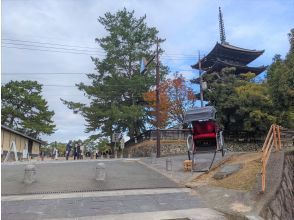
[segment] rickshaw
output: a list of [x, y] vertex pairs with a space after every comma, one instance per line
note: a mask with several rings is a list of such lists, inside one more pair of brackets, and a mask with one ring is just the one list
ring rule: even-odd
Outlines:
[[[202, 107], [196, 108], [189, 110], [185, 113], [185, 122], [192, 125], [191, 134], [187, 136], [187, 140], [188, 154], [189, 160], [192, 160], [192, 171], [199, 172], [204, 172], [209, 171], [214, 161], [217, 152], [221, 152], [223, 158], [225, 154], [224, 144], [223, 131], [219, 127], [216, 121], [216, 109], [212, 106]], [[214, 153], [213, 158], [210, 164], [208, 169], [204, 170], [195, 170], [194, 167], [195, 161], [195, 157], [196, 153], [203, 153], [206, 152], [210, 152]]]

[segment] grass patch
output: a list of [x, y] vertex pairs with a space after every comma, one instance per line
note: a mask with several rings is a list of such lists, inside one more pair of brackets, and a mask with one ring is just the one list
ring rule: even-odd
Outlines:
[[219, 180], [212, 179], [211, 185], [226, 188], [234, 189], [239, 190], [243, 190], [247, 191], [251, 190], [254, 185], [256, 182], [258, 173], [260, 172], [261, 168], [261, 164], [260, 160], [253, 160], [255, 161], [251, 161], [244, 164], [242, 169], [239, 171], [223, 179]]
[[218, 168], [193, 180], [187, 184], [190, 187], [194, 187], [204, 185], [209, 185], [226, 188], [230, 189], [243, 190], [247, 191], [251, 190], [257, 181], [257, 177], [260, 172], [261, 168], [261, 153], [260, 152], [256, 153], [247, 153], [237, 154], [231, 157], [225, 164], [233, 164], [242, 163], [244, 167], [237, 172], [223, 179], [219, 180], [213, 179], [213, 175], [221, 169]]

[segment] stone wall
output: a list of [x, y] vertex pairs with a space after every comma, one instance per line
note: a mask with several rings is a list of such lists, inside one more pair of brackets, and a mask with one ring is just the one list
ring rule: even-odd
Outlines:
[[293, 186], [294, 182], [294, 152], [292, 149], [292, 151], [286, 154], [285, 156], [284, 167], [282, 177], [282, 181], [281, 181], [279, 190], [278, 190], [273, 198], [268, 204], [261, 212], [260, 215], [265, 219], [270, 220], [281, 219], [286, 220], [290, 220], [294, 219], [294, 190]]
[[[232, 152], [248, 152], [261, 151], [263, 145], [263, 141], [259, 140], [254, 141], [250, 140], [251, 141], [240, 139], [225, 139], [225, 150]], [[166, 140], [162, 139], [161, 142], [161, 155], [165, 156], [170, 155], [174, 155], [183, 154], [187, 152], [186, 139], [170, 140]], [[156, 153], [156, 140], [146, 140], [141, 143], [131, 146], [127, 148], [129, 150], [123, 151], [126, 157], [129, 151], [133, 157], [146, 157], [150, 156], [152, 151]], [[282, 148], [293, 146], [291, 142], [282, 141]]]
[[263, 143], [261, 142], [247, 142], [235, 140], [234, 141], [230, 140], [225, 140], [225, 149], [226, 147], [227, 151], [236, 152], [245, 152], [260, 151], [262, 148]]
[[[228, 151], [235, 152], [246, 152], [251, 151], [249, 152], [256, 151], [261, 151], [265, 139], [254, 140], [238, 139], [231, 139], [225, 138], [225, 147]], [[293, 147], [293, 141], [292, 141], [288, 139], [283, 139], [282, 137], [281, 142], [282, 149], [290, 147]]]
[[[186, 141], [182, 140], [161, 140], [161, 156], [176, 155], [178, 155], [183, 154], [187, 152]], [[155, 153], [156, 151], [156, 141], [154, 140], [149, 140], [138, 144], [134, 146], [129, 147], [125, 152], [127, 155], [127, 152], [131, 154], [133, 158], [134, 157], [147, 157], [151, 156], [151, 152]]]
[[[161, 156], [176, 155], [188, 153], [187, 152], [186, 140], [161, 140]], [[152, 151], [156, 153], [156, 140], [147, 140], [143, 142], [127, 148], [128, 149], [124, 153], [126, 157], [129, 151], [133, 157], [148, 157], [150, 156]], [[225, 148], [229, 151], [233, 152], [260, 151], [263, 143], [259, 142], [253, 142], [245, 143], [247, 142], [238, 141], [234, 140], [236, 141], [225, 141]]]

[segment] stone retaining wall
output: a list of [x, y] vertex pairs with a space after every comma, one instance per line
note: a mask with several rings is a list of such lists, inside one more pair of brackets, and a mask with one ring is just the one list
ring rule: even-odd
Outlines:
[[[187, 152], [186, 141], [182, 140], [161, 140], [161, 156], [176, 155], [178, 155], [183, 154]], [[152, 140], [148, 140], [150, 141], [145, 141], [129, 148], [128, 149], [127, 151], [132, 155], [132, 157], [150, 157], [152, 152], [156, 153], [156, 141]]]
[[[259, 141], [254, 141], [247, 142], [243, 140], [225, 140], [225, 149], [227, 149], [227, 151], [234, 152], [248, 152], [261, 151], [263, 144], [263, 142]], [[161, 154], [162, 156], [173, 155], [183, 154], [187, 152], [186, 140], [181, 139], [177, 140], [163, 140], [165, 139], [161, 140]], [[145, 140], [144, 142], [137, 144], [127, 148], [128, 149], [124, 151], [125, 157], [130, 152], [133, 158], [134, 157], [146, 157], [150, 156], [152, 151], [156, 153], [156, 140]], [[292, 146], [292, 142], [282, 142], [282, 148]]]
[[[261, 151], [264, 141], [265, 140], [248, 141], [240, 139], [242, 140], [240, 140], [236, 139], [232, 140], [225, 139], [225, 147], [228, 151], [235, 152], [244, 152]], [[282, 148], [282, 149], [286, 148], [291, 147], [293, 146], [293, 142], [288, 140], [283, 140], [283, 138], [281, 142]]]
[[263, 143], [261, 142], [251, 142], [233, 141], [229, 141], [225, 140], [225, 147], [228, 151], [235, 152], [245, 152], [260, 151], [262, 147]]
[[[187, 152], [186, 140], [161, 140], [161, 154], [162, 156], [173, 155], [183, 154]], [[146, 157], [150, 156], [152, 151], [156, 153], [156, 141], [154, 140], [148, 140], [128, 148], [128, 152], [130, 152], [133, 158], [134, 157]], [[229, 151], [233, 152], [260, 151], [262, 146], [262, 143], [254, 143], [234, 142], [225, 142], [225, 148]], [[127, 150], [123, 153], [127, 155]]]
[[278, 190], [273, 198], [268, 204], [261, 212], [260, 214], [264, 219], [271, 220], [281, 219], [286, 220], [290, 220], [294, 219], [294, 186], [293, 188], [294, 182], [294, 151], [291, 151], [285, 155], [284, 167], [282, 177], [282, 181], [281, 181], [279, 190]]

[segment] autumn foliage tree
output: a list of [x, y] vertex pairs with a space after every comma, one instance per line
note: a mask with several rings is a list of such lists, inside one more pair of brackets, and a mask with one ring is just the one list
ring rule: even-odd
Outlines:
[[[160, 112], [159, 123], [159, 128], [171, 127], [175, 125], [179, 124], [185, 127], [184, 124], [184, 114], [187, 109], [194, 107], [196, 99], [193, 91], [191, 87], [187, 86], [185, 79], [182, 74], [175, 73], [172, 79], [168, 79], [162, 82], [159, 87], [160, 95], [160, 103], [159, 108]], [[144, 94], [144, 99], [147, 103], [149, 123], [154, 126], [156, 126], [156, 93], [155, 89], [150, 91]]]
[[[160, 101], [159, 110], [160, 114], [158, 127], [161, 128], [165, 128], [168, 124], [169, 114], [168, 114], [170, 107], [170, 101], [168, 95], [169, 80], [162, 82], [159, 87]], [[147, 104], [147, 113], [148, 121], [151, 125], [155, 127], [157, 126], [156, 122], [156, 90], [152, 90], [147, 92], [144, 94], [144, 101], [149, 104]]]
[[167, 91], [170, 103], [169, 108], [169, 118], [171, 123], [173, 124], [175, 123], [183, 125], [185, 128], [184, 121], [184, 115], [186, 111], [187, 110], [194, 107], [196, 102], [196, 97], [191, 87], [187, 86], [185, 79], [182, 74], [176, 73], [174, 75], [174, 79], [169, 82], [168, 90]]

